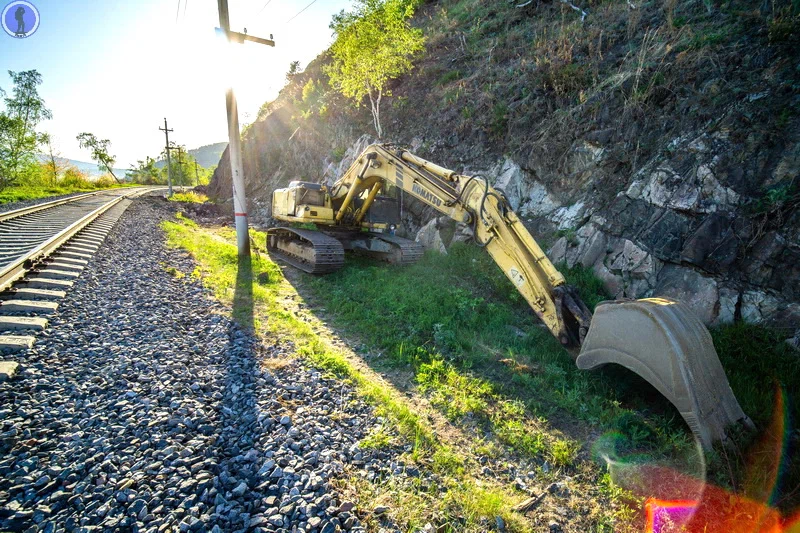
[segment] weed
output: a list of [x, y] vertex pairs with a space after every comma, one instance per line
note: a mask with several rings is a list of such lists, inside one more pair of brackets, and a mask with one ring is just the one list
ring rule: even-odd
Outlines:
[[800, 14], [793, 14], [788, 7], [778, 15], [770, 20], [768, 26], [768, 33], [770, 44], [792, 44], [800, 41]]
[[341, 162], [346, 152], [346, 148], [342, 147], [336, 147], [338, 148], [334, 148], [331, 152], [331, 157], [334, 162]]
[[554, 465], [559, 466], [572, 466], [576, 459], [580, 446], [578, 443], [566, 440], [560, 439], [554, 442], [549, 450], [551, 459]]
[[457, 86], [452, 88], [447, 89], [444, 94], [443, 99], [446, 105], [452, 105], [456, 103], [459, 99], [463, 91], [463, 86]]
[[549, 64], [543, 71], [543, 83], [546, 88], [551, 90], [560, 96], [569, 96], [587, 88], [591, 85], [591, 74], [585, 65], [574, 63], [566, 64]]
[[491, 132], [495, 135], [498, 136], [504, 135], [507, 131], [509, 108], [504, 102], [496, 102], [492, 109], [492, 117], [490, 127]]
[[408, 102], [408, 96], [397, 96], [392, 99], [392, 108], [396, 110], [402, 109], [406, 107]]
[[185, 216], [185, 214], [181, 212], [177, 212], [175, 216], [177, 220], [185, 225], [190, 228], [196, 229], [199, 226], [193, 220]]
[[591, 268], [576, 264], [571, 269], [562, 264], [558, 267], [564, 275], [568, 284], [577, 288], [582, 300], [592, 311], [601, 302], [610, 298], [604, 286], [603, 281], [596, 276]]
[[168, 199], [173, 202], [196, 203], [204, 203], [208, 201], [208, 197], [206, 195], [192, 191], [187, 191], [185, 192], [175, 193]]
[[577, 246], [579, 242], [577, 236], [577, 232], [575, 228], [558, 229], [554, 235], [556, 239], [563, 237], [566, 237], [567, 243], [573, 246]]
[[391, 434], [385, 426], [381, 426], [371, 432], [359, 442], [359, 447], [362, 449], [381, 449], [390, 447], [392, 444], [393, 438]]
[[185, 277], [185, 273], [184, 273], [175, 267], [167, 265], [162, 263], [164, 270], [171, 276], [177, 279], [181, 279]]
[[458, 70], [453, 70], [447, 72], [440, 76], [436, 82], [437, 85], [442, 86], [446, 85], [454, 81], [458, 80], [462, 78], [462, 73]]

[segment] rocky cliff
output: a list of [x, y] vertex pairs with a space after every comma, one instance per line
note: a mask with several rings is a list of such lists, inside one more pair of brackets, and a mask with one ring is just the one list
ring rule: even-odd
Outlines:
[[[427, 36], [426, 52], [412, 72], [395, 82], [383, 112], [388, 141], [403, 144], [424, 157], [465, 173], [481, 173], [503, 189], [534, 235], [548, 246], [552, 261], [591, 267], [614, 297], [672, 296], [689, 303], [708, 325], [742, 319], [786, 328], [788, 338], [800, 324], [800, 184], [800, 64], [796, 53], [800, 24], [789, 3], [668, 1], [662, 4], [614, 1], [587, 3], [585, 20], [563, 4], [442, 0], [425, 4], [414, 19]], [[369, 111], [351, 105], [329, 89], [321, 67], [328, 61], [324, 53], [291, 82], [244, 135], [245, 172], [255, 221], [268, 222], [270, 191], [292, 179], [332, 181], [371, 140]], [[405, 199], [404, 228], [443, 252], [457, 231], [440, 231], [446, 224], [429, 209]], [[220, 199], [230, 198], [230, 175], [225, 153], [210, 188]]]

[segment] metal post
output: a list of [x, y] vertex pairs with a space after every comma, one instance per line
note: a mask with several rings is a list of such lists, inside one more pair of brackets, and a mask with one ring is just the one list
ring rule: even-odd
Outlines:
[[[241, 142], [239, 125], [237, 104], [233, 88], [231, 86], [226, 93], [226, 106], [228, 123], [229, 143], [229, 157], [231, 168], [234, 210], [237, 238], [239, 256], [249, 256], [250, 254], [244, 174], [242, 164]], [[225, 35], [228, 42], [240, 42], [249, 41], [274, 46], [274, 41], [251, 36], [231, 31], [227, 0], [218, 0], [220, 28]]]
[[[233, 88], [229, 87], [226, 92], [226, 107], [228, 124], [229, 144], [229, 158], [231, 169], [232, 191], [238, 251], [239, 256], [249, 256], [250, 252], [247, 213], [247, 208], [241, 152], [237, 104]], [[230, 31], [230, 24], [227, 0], [218, 0], [220, 27], [226, 33]]]
[[168, 128], [167, 123], [167, 119], [165, 117], [164, 122], [164, 128], [160, 128], [158, 129], [165, 132], [166, 140], [166, 152], [168, 167], [167, 165], [168, 175], [168, 195], [170, 198], [173, 194], [171, 175], [170, 149], [169, 142], [168, 133], [174, 130]]

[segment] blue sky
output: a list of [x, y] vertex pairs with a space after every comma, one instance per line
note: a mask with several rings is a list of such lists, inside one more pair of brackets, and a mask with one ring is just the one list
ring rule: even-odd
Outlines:
[[15, 39], [0, 31], [0, 86], [7, 91], [11, 88], [7, 71], [37, 69], [45, 80], [39, 90], [55, 117], [39, 128], [54, 135], [57, 147], [64, 157], [88, 160], [88, 153], [79, 148], [74, 137], [85, 130], [111, 140], [118, 167], [124, 168], [147, 155], [155, 156], [164, 145], [164, 136], [158, 129], [166, 115], [174, 131], [170, 139], [190, 147], [227, 140], [224, 91], [226, 86], [233, 83], [239, 102], [241, 124], [252, 121], [262, 103], [275, 97], [282, 86], [290, 61], [299, 59], [303, 67], [332, 42], [328, 25], [333, 14], [350, 6], [350, 0], [319, 0], [290, 22], [286, 23], [312, 0], [270, 0], [265, 9], [266, 0], [229, 0], [232, 29], [239, 31], [246, 27], [249, 34], [265, 37], [274, 34], [275, 48], [255, 44], [227, 45], [216, 39], [213, 28], [219, 24], [216, 0], [148, 0], [120, 1], [31, 0], [42, 15], [39, 30], [27, 39]]

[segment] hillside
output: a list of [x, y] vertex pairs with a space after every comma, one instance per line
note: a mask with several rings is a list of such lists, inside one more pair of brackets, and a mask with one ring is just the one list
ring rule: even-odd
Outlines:
[[[193, 149], [189, 149], [188, 152], [197, 162], [201, 166], [205, 168], [210, 168], [218, 164], [227, 147], [228, 142], [222, 142], [203, 146]], [[156, 168], [166, 168], [166, 160], [160, 157], [155, 163]]]
[[193, 156], [199, 165], [204, 167], [209, 168], [217, 164], [227, 146], [228, 142], [220, 142], [188, 150], [189, 154]]
[[[429, 160], [466, 172], [482, 172], [502, 186], [535, 235], [550, 245], [553, 260], [591, 267], [614, 296], [672, 295], [689, 302], [709, 324], [724, 323], [738, 318], [780, 326], [790, 337], [800, 320], [800, 216], [798, 210], [800, 74], [796, 68], [797, 22], [785, 5], [737, 1], [723, 3], [674, 0], [666, 3], [588, 2], [585, 20], [563, 3], [523, 3], [442, 0], [423, 4], [413, 20], [426, 36], [426, 51], [410, 74], [395, 81], [383, 106], [385, 140], [405, 145]], [[262, 118], [246, 132], [244, 146], [245, 170], [255, 220], [268, 220], [270, 191], [292, 179], [331, 180], [351, 161], [357, 139], [373, 132], [368, 107], [355, 108], [329, 88], [321, 67], [329, 60], [324, 53], [287, 85]], [[229, 169], [225, 154], [212, 183], [212, 191], [221, 198], [230, 198]], [[432, 218], [433, 213], [411, 203], [405, 225], [411, 235]], [[313, 91], [302, 91], [314, 79]]]

